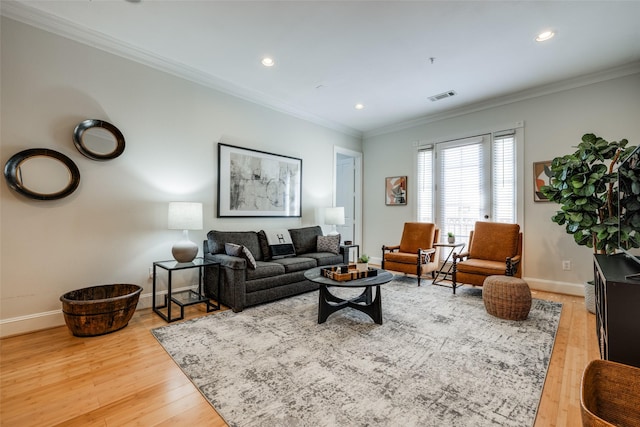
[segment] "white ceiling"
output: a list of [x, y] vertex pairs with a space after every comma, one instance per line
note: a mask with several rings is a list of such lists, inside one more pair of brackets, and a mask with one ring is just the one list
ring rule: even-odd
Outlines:
[[[137, 60], [255, 102], [353, 134], [373, 134], [392, 127], [479, 106], [560, 88], [558, 82], [613, 73], [626, 74], [640, 71], [640, 1], [300, 1], [78, 0], [70, 1], [2, 0], [2, 14]], [[536, 34], [547, 29], [555, 30], [556, 36], [545, 44], [534, 41]], [[428, 97], [453, 89], [458, 95], [434, 103]], [[264, 68], [259, 61], [267, 54], [277, 63], [271, 68]], [[356, 102], [365, 104], [363, 111], [354, 109]]]

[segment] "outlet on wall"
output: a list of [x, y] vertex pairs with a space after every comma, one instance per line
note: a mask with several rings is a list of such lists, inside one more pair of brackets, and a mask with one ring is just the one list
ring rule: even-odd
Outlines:
[[562, 269], [566, 271], [571, 270], [571, 261], [569, 260], [563, 260], [562, 263]]
[[153, 267], [149, 267], [148, 275], [149, 279], [152, 279], [153, 277]]

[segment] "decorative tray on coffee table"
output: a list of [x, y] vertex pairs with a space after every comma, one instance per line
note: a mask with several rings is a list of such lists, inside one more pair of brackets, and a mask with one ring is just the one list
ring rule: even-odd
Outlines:
[[356, 266], [352, 264], [353, 265], [342, 265], [327, 267], [321, 269], [322, 276], [323, 276], [336, 281], [347, 281], [369, 277], [373, 277], [377, 276], [378, 270], [370, 267], [365, 271], [361, 271], [357, 270]]

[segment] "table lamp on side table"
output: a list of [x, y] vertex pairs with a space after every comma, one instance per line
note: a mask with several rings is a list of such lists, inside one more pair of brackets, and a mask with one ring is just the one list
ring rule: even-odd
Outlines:
[[328, 235], [335, 235], [339, 234], [336, 229], [336, 225], [345, 225], [344, 207], [330, 207], [325, 209], [325, 224], [333, 226]]
[[191, 262], [196, 256], [198, 252], [198, 245], [189, 240], [188, 230], [201, 230], [203, 227], [203, 216], [202, 203], [192, 202], [170, 202], [168, 212], [168, 229], [174, 229], [183, 230], [183, 238], [172, 246], [172, 253], [175, 260], [181, 263]]

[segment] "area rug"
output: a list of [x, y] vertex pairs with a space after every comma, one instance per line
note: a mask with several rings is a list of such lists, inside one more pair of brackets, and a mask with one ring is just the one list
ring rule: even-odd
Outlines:
[[247, 309], [239, 313], [228, 311], [155, 329], [151, 332], [190, 379], [230, 426], [500, 426], [531, 426], [534, 422], [561, 313], [561, 304], [534, 299], [528, 319], [520, 322], [501, 320], [485, 312], [480, 289], [460, 288], [455, 296], [449, 288], [424, 284], [418, 288], [414, 279], [399, 277], [382, 287], [383, 325], [375, 324], [364, 314], [352, 309], [345, 309], [331, 315], [325, 323], [317, 324], [317, 291]]

